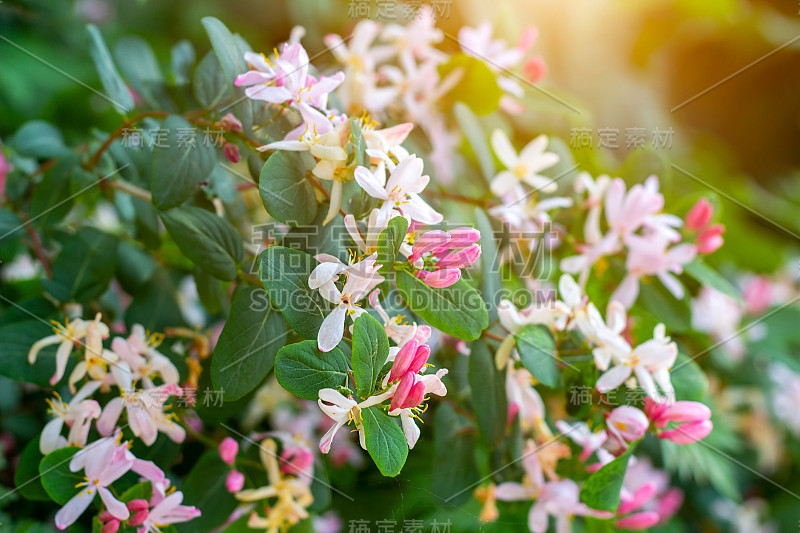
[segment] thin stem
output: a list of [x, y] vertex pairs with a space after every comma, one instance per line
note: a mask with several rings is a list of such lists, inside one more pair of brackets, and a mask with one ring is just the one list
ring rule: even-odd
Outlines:
[[121, 180], [110, 180], [105, 182], [109, 188], [116, 189], [129, 194], [134, 197], [145, 201], [152, 204], [152, 194], [146, 190]]
[[118, 128], [113, 132], [109, 136], [92, 157], [86, 166], [87, 170], [93, 170], [98, 163], [103, 153], [107, 150], [114, 140], [121, 136], [126, 129], [145, 118], [152, 117], [164, 117], [169, 116], [169, 113], [161, 111], [147, 111], [139, 114], [126, 121]]
[[47, 275], [47, 277], [52, 279], [52, 270], [48, 259], [45, 253], [40, 239], [36, 231], [30, 223], [26, 223], [24, 226], [33, 243], [33, 248], [36, 256], [42, 265]]

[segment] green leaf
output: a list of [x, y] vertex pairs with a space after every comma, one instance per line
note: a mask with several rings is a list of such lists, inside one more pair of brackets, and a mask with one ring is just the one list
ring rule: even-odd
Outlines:
[[408, 446], [403, 432], [393, 420], [376, 406], [372, 406], [361, 410], [361, 415], [365, 437], [366, 448], [379, 470], [384, 476], [393, 477], [400, 473], [408, 455]]
[[210, 275], [204, 270], [196, 266], [193, 275], [199, 299], [206, 311], [210, 314], [215, 314], [223, 312], [227, 314], [229, 309], [228, 300], [228, 294], [225, 287], [221, 281]]
[[228, 319], [221, 333], [212, 359], [211, 374], [215, 389], [224, 391], [225, 399], [229, 401], [241, 398], [260, 384], [273, 368], [278, 350], [284, 346], [287, 334], [285, 320], [281, 315], [268, 306], [259, 305], [258, 293], [264, 293], [263, 289], [250, 287], [241, 287], [234, 295]]
[[472, 350], [469, 358], [468, 377], [477, 424], [485, 444], [491, 449], [496, 448], [504, 437], [508, 415], [508, 407], [505, 389], [505, 373], [497, 368], [492, 354], [484, 341], [479, 340], [471, 344]]
[[283, 388], [295, 395], [306, 400], [317, 400], [319, 390], [325, 388], [336, 388], [344, 385], [347, 378], [347, 360], [344, 354], [337, 348], [325, 353], [319, 351], [315, 340], [307, 340], [282, 347], [275, 358], [275, 374], [278, 381]]
[[628, 464], [629, 459], [637, 443], [632, 443], [624, 453], [589, 476], [581, 489], [579, 500], [593, 509], [615, 512], [620, 503], [620, 494]]
[[226, 477], [230, 469], [220, 458], [217, 450], [206, 452], [194, 466], [183, 483], [181, 489], [184, 495], [183, 505], [194, 506], [202, 510], [202, 515], [188, 522], [176, 524], [176, 529], [181, 532], [190, 533], [201, 531], [209, 531], [223, 524], [237, 506], [238, 502], [232, 494], [227, 491], [225, 484]]
[[117, 112], [124, 115], [134, 107], [134, 102], [126, 84], [122, 79], [119, 73], [106, 44], [101, 34], [96, 26], [89, 24], [87, 28], [90, 40], [89, 51], [97, 70], [102, 84], [106, 94], [104, 96], [113, 106]]
[[188, 206], [176, 208], [160, 213], [161, 218], [167, 230], [183, 254], [189, 259], [215, 277], [225, 280], [234, 280], [237, 270], [236, 263], [242, 260], [244, 255], [242, 241], [235, 228], [227, 220], [199, 207]]
[[42, 120], [31, 120], [23, 124], [15, 133], [9, 142], [21, 156], [41, 159], [54, 157], [60, 155], [66, 150], [60, 130], [54, 126]]
[[351, 116], [350, 121], [350, 132], [348, 149], [348, 153], [352, 153], [357, 166], [367, 166], [368, 160], [366, 151], [367, 147], [361, 128], [357, 119]]
[[684, 266], [684, 271], [697, 281], [704, 286], [708, 286], [741, 302], [741, 295], [738, 289], [729, 281], [715, 270], [706, 264], [703, 259], [698, 257]]
[[147, 41], [137, 36], [124, 36], [113, 45], [113, 56], [125, 78], [139, 95], [149, 106], [169, 111], [173, 110], [174, 106], [167, 94], [164, 78], [154, 53]]
[[409, 308], [432, 326], [447, 334], [466, 341], [476, 340], [488, 326], [488, 313], [485, 304], [477, 290], [470, 286], [466, 281], [462, 280], [449, 287], [441, 289], [431, 288], [407, 271], [399, 271], [396, 277], [397, 288]]
[[259, 257], [259, 275], [272, 302], [282, 313], [291, 327], [301, 336], [308, 339], [316, 339], [321, 324], [327, 314], [328, 304], [317, 291], [308, 288], [308, 278], [318, 263], [314, 258], [304, 252], [274, 245], [262, 252]]
[[196, 60], [195, 51], [193, 46], [190, 41], [184, 39], [175, 44], [171, 49], [170, 57], [171, 59], [171, 69], [175, 85], [179, 86], [183, 86], [189, 83], [191, 69], [194, 65]]
[[658, 281], [640, 283], [640, 291], [636, 306], [666, 325], [668, 331], [677, 332], [688, 331], [691, 327], [691, 309], [688, 301], [685, 297], [679, 301]]
[[82, 227], [76, 233], [65, 240], [61, 251], [53, 263], [53, 280], [43, 279], [42, 284], [53, 297], [62, 302], [74, 299], [80, 302], [86, 302], [96, 299], [104, 293], [115, 273], [117, 241], [115, 237], [90, 227]]
[[481, 235], [479, 243], [481, 247], [481, 280], [480, 289], [484, 300], [488, 302], [489, 323], [493, 323], [497, 318], [497, 306], [502, 296], [502, 288], [499, 270], [498, 250], [493, 228], [489, 219], [483, 210], [476, 207], [474, 211], [477, 227]]
[[671, 372], [671, 381], [675, 390], [675, 396], [677, 400], [688, 401], [700, 401], [704, 398], [708, 385], [708, 379], [706, 374], [696, 362], [683, 353], [679, 353], [675, 363]]
[[195, 128], [181, 116], [171, 115], [163, 121], [161, 129], [167, 133], [154, 148], [151, 161], [150, 184], [154, 204], [157, 208], [164, 209], [180, 205], [194, 194], [199, 188], [199, 184], [208, 178], [216, 163], [216, 153], [209, 135], [197, 132]]
[[373, 391], [378, 376], [389, 354], [389, 343], [385, 329], [378, 321], [367, 313], [363, 314], [355, 320], [352, 341], [352, 367], [356, 388], [359, 396], [364, 399], [370, 396]]
[[75, 202], [71, 189], [70, 183], [73, 172], [80, 161], [80, 157], [75, 152], [67, 152], [60, 157], [36, 187], [31, 198], [30, 210], [31, 218], [35, 219], [35, 223], [39, 228], [59, 222], [69, 213]]
[[558, 384], [560, 372], [555, 355], [555, 342], [549, 329], [541, 325], [528, 324], [515, 333], [516, 347], [523, 365], [538, 381], [547, 386], [553, 388]]
[[308, 154], [300, 152], [284, 151], [277, 151], [271, 155], [262, 168], [259, 180], [259, 192], [265, 208], [272, 217], [281, 222], [294, 226], [305, 225], [313, 221], [317, 211], [317, 203], [313, 189], [310, 183], [306, 178], [306, 174], [313, 166], [313, 158]]
[[491, 113], [497, 109], [503, 93], [497, 82], [496, 76], [484, 62], [477, 58], [461, 53], [457, 53], [452, 55], [448, 61], [438, 67], [439, 75], [443, 78], [457, 70], [461, 73], [458, 83], [445, 96], [446, 100], [465, 103], [474, 113], [480, 115]]
[[398, 253], [408, 231], [408, 221], [403, 217], [398, 216], [390, 220], [387, 226], [379, 235], [377, 246], [377, 259], [376, 263], [382, 265], [379, 272], [388, 272], [392, 271]]
[[215, 54], [223, 72], [229, 94], [234, 104], [234, 114], [242, 123], [245, 135], [252, 136], [253, 118], [253, 107], [250, 99], [246, 97], [243, 88], [234, 86], [234, 81], [239, 74], [247, 72], [249, 68], [243, 56], [244, 51], [228, 28], [220, 21], [213, 17], [203, 17], [202, 23], [209, 37]]
[[130, 243], [123, 241], [119, 241], [117, 248], [116, 275], [122, 286], [127, 292], [133, 294], [152, 277], [157, 267], [155, 260], [144, 250]]
[[159, 268], [153, 274], [150, 280], [142, 286], [134, 293], [132, 301], [125, 313], [125, 322], [129, 329], [134, 324], [139, 324], [151, 331], [163, 331], [168, 327], [178, 327], [184, 323], [180, 308], [177, 301], [177, 290], [166, 269]]
[[194, 75], [192, 81], [192, 86], [196, 99], [206, 108], [212, 108], [221, 102], [229, 95], [226, 81], [219, 62], [212, 51], [205, 55], [195, 69]]
[[477, 160], [483, 175], [487, 183], [495, 177], [495, 168], [493, 156], [491, 151], [485, 134], [478, 119], [468, 106], [460, 102], [454, 103], [454, 114], [460, 128], [467, 140]]
[[20, 495], [29, 500], [38, 501], [49, 501], [50, 497], [43, 487], [39, 475], [39, 465], [43, 457], [39, 449], [39, 438], [38, 436], [26, 445], [22, 454], [20, 460], [14, 473], [14, 483]]
[[45, 490], [52, 500], [61, 505], [65, 504], [81, 490], [76, 486], [85, 481], [83, 472], [70, 472], [69, 466], [72, 458], [80, 449], [76, 447], [67, 447], [54, 451], [43, 458], [40, 463], [39, 468], [41, 482]]
[[125, 503], [138, 499], [144, 499], [149, 501], [152, 495], [152, 487], [151, 482], [147, 481], [143, 482], [140, 482], [126, 490], [119, 498], [119, 500]]
[[479, 480], [480, 476], [475, 456], [475, 433], [474, 429], [467, 419], [457, 413], [449, 404], [442, 402], [436, 407], [433, 424], [434, 438], [434, 458], [431, 479], [431, 491], [446, 504], [460, 505], [472, 496], [472, 491], [463, 489], [471, 486]]

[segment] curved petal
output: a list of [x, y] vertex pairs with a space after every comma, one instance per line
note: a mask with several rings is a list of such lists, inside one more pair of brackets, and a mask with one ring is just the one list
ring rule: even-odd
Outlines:
[[108, 489], [104, 487], [98, 487], [98, 493], [106, 507], [107, 510], [111, 515], [120, 520], [125, 520], [129, 518], [130, 513], [125, 503], [123, 503], [116, 499]]
[[596, 384], [596, 388], [599, 392], [604, 393], [617, 388], [631, 376], [632, 370], [630, 366], [626, 365], [618, 365], [613, 367], [600, 376]]
[[330, 351], [338, 345], [342, 338], [344, 330], [344, 324], [347, 311], [345, 305], [337, 305], [324, 320], [320, 328], [318, 335], [318, 346], [321, 352], [326, 352]]
[[493, 131], [491, 138], [491, 144], [495, 153], [502, 163], [508, 168], [514, 168], [518, 163], [518, 156], [506, 134], [501, 129], [497, 129]]
[[71, 499], [56, 513], [55, 518], [56, 527], [62, 530], [75, 522], [83, 513], [88, 507], [94, 499], [95, 491], [94, 487], [89, 487], [82, 490]]

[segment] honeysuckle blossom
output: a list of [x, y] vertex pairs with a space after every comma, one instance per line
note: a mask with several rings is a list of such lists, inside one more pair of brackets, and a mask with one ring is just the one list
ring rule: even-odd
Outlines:
[[255, 513], [251, 514], [248, 523], [248, 527], [264, 529], [269, 533], [278, 533], [308, 517], [307, 507], [313, 502], [313, 497], [307, 484], [292, 476], [284, 476], [279, 469], [276, 442], [271, 439], [264, 439], [259, 446], [260, 459], [266, 470], [269, 484], [261, 488], [241, 491], [235, 495], [238, 500], [246, 502], [253, 502], [276, 499], [275, 503], [266, 506], [267, 512], [265, 518]]
[[519, 311], [511, 301], [503, 299], [498, 304], [498, 317], [501, 324], [508, 333], [496, 353], [495, 358], [497, 369], [504, 369], [515, 348], [515, 340], [514, 333], [525, 325], [530, 324], [540, 324], [553, 328], [570, 314], [570, 309], [565, 303], [559, 300], [550, 300], [534, 303]]
[[378, 395], [374, 395], [359, 403], [334, 389], [326, 388], [319, 391], [318, 405], [323, 412], [335, 422], [321, 440], [319, 445], [321, 453], [326, 454], [330, 451], [331, 444], [338, 430], [347, 423], [352, 422], [359, 434], [359, 442], [362, 449], [366, 449], [364, 432], [360, 414], [362, 409], [378, 404], [391, 397], [395, 387]]
[[584, 239], [587, 244], [593, 244], [598, 242], [602, 239], [602, 234], [600, 226], [600, 217], [602, 209], [602, 203], [606, 192], [611, 182], [611, 178], [607, 175], [600, 175], [594, 180], [588, 172], [580, 172], [576, 178], [574, 187], [577, 193], [581, 193], [586, 192], [586, 198], [583, 204], [583, 208], [587, 210], [587, 216], [584, 225]]
[[606, 415], [606, 422], [610, 441], [614, 449], [627, 449], [627, 445], [643, 437], [649, 426], [649, 421], [647, 416], [639, 409], [635, 407], [627, 405], [623, 405], [616, 408]]
[[[690, 401], [678, 401], [673, 403], [657, 402], [648, 397], [645, 401], [645, 412], [647, 416], [656, 426], [659, 438], [669, 440], [678, 444], [689, 444], [705, 438], [714, 428], [711, 419], [711, 410], [702, 403]], [[663, 429], [671, 422], [679, 424], [675, 427], [667, 430]]]
[[[86, 356], [95, 362], [103, 361], [103, 351], [102, 340], [108, 337], [109, 333], [108, 327], [102, 322], [100, 312], [93, 320], [87, 321], [79, 318], [71, 321], [67, 319], [63, 325], [53, 321], [53, 328], [54, 334], [35, 342], [30, 349], [28, 356], [29, 365], [35, 363], [39, 352], [45, 347], [58, 344], [56, 355], [56, 370], [49, 384], [54, 385], [60, 381], [65, 372], [69, 357], [75, 345], [85, 346]], [[88, 369], [89, 364], [85, 363], [84, 369]]]
[[[417, 375], [414, 387], [418, 387], [418, 391], [414, 395], [408, 394], [403, 399], [403, 403], [389, 411], [389, 416], [400, 416], [401, 424], [409, 448], [413, 449], [420, 436], [421, 432], [414, 419], [421, 420], [419, 416], [425, 409], [418, 406], [423, 405], [425, 396], [431, 394], [439, 396], [445, 396], [447, 392], [446, 386], [442, 383], [442, 378], [448, 373], [447, 369], [440, 369], [434, 374]], [[419, 392], [421, 388], [421, 395]]]
[[541, 135], [527, 145], [517, 154], [506, 134], [499, 129], [492, 132], [491, 143], [494, 151], [507, 170], [502, 171], [493, 178], [490, 186], [492, 193], [498, 196], [502, 196], [510, 192], [524, 182], [535, 190], [550, 193], [557, 189], [557, 184], [550, 178], [540, 175], [539, 172], [555, 165], [559, 160], [559, 155], [546, 151], [548, 140], [547, 136]]
[[[40, 436], [39, 447], [42, 454], [46, 455], [57, 449], [69, 446], [76, 446], [81, 447], [86, 445], [91, 422], [99, 417], [101, 412], [100, 405], [96, 401], [88, 399], [101, 385], [101, 381], [92, 381], [85, 384], [66, 405], [56, 393], [54, 400], [46, 400], [50, 407], [49, 412], [55, 417], [45, 425]], [[70, 429], [68, 438], [62, 437], [61, 432], [65, 423]]]
[[176, 422], [173, 414], [165, 413], [165, 404], [170, 396], [181, 394], [181, 389], [176, 385], [164, 385], [142, 390], [135, 390], [129, 376], [119, 384], [122, 395], [111, 400], [106, 404], [100, 417], [97, 422], [97, 428], [101, 435], [107, 436], [113, 432], [124, 407], [126, 411], [128, 424], [133, 434], [138, 437], [148, 446], [152, 445], [155, 441], [159, 432], [165, 433], [173, 442], [182, 442], [185, 437], [185, 429]]
[[163, 340], [163, 334], [148, 334], [140, 324], [134, 324], [127, 339], [120, 337], [115, 337], [112, 341], [112, 351], [119, 356], [120, 361], [126, 363], [136, 379], [141, 380], [144, 388], [150, 388], [154, 386], [153, 378], [159, 377], [165, 384], [177, 384], [179, 380], [179, 373], [171, 360], [156, 349]]
[[381, 38], [393, 45], [402, 58], [421, 60], [429, 59], [440, 62], [448, 56], [432, 46], [441, 42], [444, 36], [443, 31], [435, 27], [436, 21], [436, 16], [432, 8], [427, 5], [423, 5], [416, 11], [415, 16], [411, 22], [405, 26], [398, 24], [389, 24], [382, 30]]
[[345, 109], [349, 111], [364, 109], [371, 113], [378, 113], [383, 111], [397, 95], [397, 89], [393, 87], [378, 87], [377, 65], [389, 59], [396, 53], [392, 45], [375, 45], [374, 42], [381, 30], [380, 24], [369, 20], [361, 20], [355, 26], [348, 40], [344, 41], [338, 34], [325, 35], [324, 42], [335, 58], [345, 69], [343, 82], [336, 92]]
[[599, 392], [604, 393], [617, 388], [630, 378], [634, 376], [646, 394], [654, 400], [661, 401], [662, 397], [656, 385], [660, 386], [667, 398], [674, 399], [674, 389], [671, 382], [669, 372], [677, 357], [678, 350], [676, 345], [670, 338], [665, 335], [665, 328], [664, 324], [658, 324], [654, 329], [654, 338], [633, 348], [619, 335], [610, 336], [603, 334], [605, 342], [606, 354], [614, 365], [603, 373], [598, 380], [596, 387]]
[[520, 427], [523, 432], [534, 431], [541, 436], [550, 432], [545, 423], [545, 408], [541, 397], [533, 386], [533, 376], [524, 368], [515, 369], [512, 363], [507, 368], [505, 386], [505, 390], [510, 410], [516, 411], [519, 417]]
[[420, 269], [414, 272], [415, 276], [431, 287], [442, 288], [452, 285], [461, 278], [461, 269], [471, 265], [479, 257], [481, 250], [480, 245], [476, 243], [480, 238], [480, 232], [474, 228], [463, 227], [445, 232], [436, 230], [425, 233], [415, 240], [409, 260], [416, 267]]
[[[180, 491], [175, 491], [167, 495], [162, 494], [154, 490], [149, 504], [150, 508], [145, 513], [138, 511], [145, 517], [139, 525], [138, 533], [157, 533], [161, 532], [163, 527], [173, 524], [185, 522], [189, 521], [201, 515], [201, 511], [193, 506], [182, 505], [184, 494]], [[129, 520], [129, 525], [132, 525]]]
[[232, 437], [226, 437], [220, 444], [218, 450], [220, 457], [227, 466], [232, 466], [234, 462], [239, 449], [238, 443]]
[[425, 202], [419, 195], [425, 188], [429, 181], [429, 177], [423, 174], [423, 163], [421, 159], [412, 155], [399, 163], [392, 171], [387, 181], [384, 168], [379, 165], [374, 174], [364, 167], [357, 167], [354, 172], [354, 177], [358, 183], [367, 194], [382, 201], [380, 211], [388, 216], [393, 211], [399, 212], [422, 224], [438, 224], [443, 217]]
[[[344, 331], [346, 317], [350, 316], [354, 320], [365, 311], [357, 303], [385, 279], [377, 272], [380, 266], [375, 264], [377, 252], [370, 256], [349, 267], [334, 263], [322, 263], [315, 268], [309, 279], [309, 288], [318, 289], [322, 297], [335, 305], [333, 309], [323, 321], [318, 334], [318, 346], [321, 351], [328, 352], [338, 345], [342, 338]], [[340, 273], [347, 277], [341, 292], [331, 279]]]
[[77, 520], [89, 506], [94, 499], [95, 495], [99, 494], [108, 512], [117, 519], [124, 520], [130, 516], [129, 510], [125, 504], [116, 499], [108, 487], [132, 468], [133, 461], [124, 455], [120, 456], [119, 449], [126, 448], [125, 444], [118, 444], [116, 440], [112, 438], [98, 440], [90, 446], [76, 453], [72, 458], [69, 465], [70, 471], [75, 472], [83, 469], [87, 480], [79, 485], [82, 489], [56, 513], [55, 522], [57, 527], [63, 530]]
[[592, 432], [585, 422], [576, 422], [573, 424], [560, 420], [555, 423], [556, 428], [564, 435], [569, 437], [573, 442], [582, 447], [579, 460], [586, 462], [594, 452], [600, 462], [593, 465], [587, 465], [587, 470], [591, 472], [614, 459], [614, 456], [602, 446], [608, 441], [608, 434], [606, 430], [601, 430], [596, 432]]
[[646, 237], [630, 234], [624, 237], [628, 250], [628, 254], [626, 262], [627, 274], [612, 295], [610, 299], [618, 301], [628, 308], [633, 304], [638, 296], [640, 279], [645, 276], [655, 275], [674, 296], [679, 299], [683, 298], [684, 292], [683, 284], [673, 275], [683, 273], [683, 266], [691, 261], [696, 256], [697, 250], [694, 245], [686, 243], [668, 248], [669, 242], [660, 235], [653, 235]]
[[518, 501], [535, 500], [528, 513], [528, 529], [534, 533], [544, 533], [548, 528], [549, 516], [556, 518], [556, 532], [561, 533], [571, 533], [571, 520], [574, 515], [602, 518], [611, 518], [612, 513], [592, 509], [579, 501], [579, 487], [573, 480], [545, 481], [535, 442], [530, 442], [523, 455], [522, 463], [525, 473], [522, 483], [512, 482], [503, 482], [495, 488], [495, 497], [502, 501]]
[[309, 74], [309, 59], [306, 51], [299, 43], [285, 44], [281, 52], [271, 63], [265, 56], [246, 51], [244, 57], [253, 70], [236, 77], [235, 86], [246, 86], [245, 94], [252, 99], [265, 101], [269, 103], [295, 105], [305, 103], [320, 109], [327, 109], [328, 94], [341, 84], [344, 78], [344, 73], [338, 72], [331, 77], [321, 76], [318, 80]]
[[781, 362], [773, 362], [768, 368], [768, 374], [773, 386], [770, 396], [773, 410], [778, 419], [782, 421], [794, 434], [800, 436], [800, 411], [797, 407], [800, 399], [800, 375]]

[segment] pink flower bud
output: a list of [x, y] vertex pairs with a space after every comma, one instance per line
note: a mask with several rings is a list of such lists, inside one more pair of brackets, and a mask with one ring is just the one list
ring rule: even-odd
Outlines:
[[666, 402], [657, 402], [646, 396], [644, 405], [645, 413], [648, 419], [654, 423], [659, 428], [664, 427], [668, 422], [664, 415], [666, 412], [669, 406]]
[[655, 482], [648, 482], [643, 485], [632, 494], [623, 491], [623, 494], [627, 493], [627, 497], [623, 496], [617, 511], [618, 514], [627, 514], [640, 508], [652, 499], [657, 494], [657, 486]]
[[412, 408], [417, 406], [423, 401], [425, 392], [425, 384], [421, 381], [417, 381], [414, 385], [403, 403], [399, 408]]
[[408, 372], [401, 378], [390, 403], [390, 410], [401, 409], [415, 383], [415, 374]]
[[220, 119], [218, 123], [220, 127], [226, 130], [231, 131], [242, 131], [243, 129], [242, 123], [231, 113], [228, 113]]
[[480, 238], [480, 233], [477, 229], [470, 227], [461, 227], [449, 231], [450, 241], [444, 246], [442, 246], [434, 250], [433, 255], [440, 255], [446, 251], [452, 249], [456, 249], [465, 247], [477, 242]]
[[219, 449], [219, 453], [222, 460], [229, 466], [233, 464], [237, 455], [239, 447], [238, 443], [234, 439], [230, 437], [226, 437], [220, 444]]
[[624, 405], [616, 408], [611, 413], [607, 415], [607, 425], [610, 431], [618, 438], [627, 442], [632, 442], [642, 437], [646, 431], [649, 425], [648, 417], [639, 409], [631, 406]]
[[697, 422], [710, 419], [712, 414], [710, 409], [705, 405], [699, 402], [689, 401], [678, 401], [668, 407], [664, 415], [669, 421], [678, 422]]
[[424, 283], [433, 288], [445, 288], [450, 286], [457, 282], [461, 278], [461, 273], [460, 269], [445, 269], [432, 272], [420, 270], [415, 272], [416, 277], [422, 280]]
[[511, 426], [520, 409], [519, 405], [513, 402], [508, 405], [507, 426]]
[[136, 499], [128, 502], [127, 507], [131, 513], [134, 513], [142, 510], [149, 509], [150, 505], [148, 501], [144, 499]]
[[694, 205], [687, 214], [685, 220], [685, 228], [690, 231], [698, 231], [708, 225], [713, 215], [714, 209], [711, 203], [705, 198], [700, 198]]
[[397, 380], [404, 376], [408, 371], [414, 359], [419, 343], [416, 339], [411, 339], [402, 346], [396, 355], [390, 371], [389, 382], [392, 382]]
[[226, 489], [231, 493], [235, 493], [241, 491], [244, 485], [245, 479], [244, 475], [240, 472], [234, 469], [229, 472], [226, 478], [225, 483]]
[[149, 510], [142, 510], [137, 512], [130, 517], [128, 521], [128, 525], [134, 527], [138, 526], [144, 523], [147, 519], [149, 515]]
[[413, 373], [418, 374], [425, 365], [429, 357], [431, 350], [428, 345], [422, 345], [417, 348], [414, 357], [409, 366], [408, 371]]
[[540, 81], [547, 73], [547, 66], [544, 60], [541, 56], [536, 56], [527, 60], [523, 65], [523, 74], [526, 79], [533, 83]]
[[[103, 533], [115, 533], [119, 530], [120, 524], [120, 520], [114, 519], [104, 523], [100, 530]], [[132, 522], [131, 525], [135, 525]]]
[[448, 233], [438, 230], [433, 230], [425, 233], [416, 239], [412, 247], [412, 254], [408, 259], [412, 263], [418, 259], [424, 254], [434, 249], [444, 246], [450, 241], [451, 237]]
[[240, 159], [240, 155], [238, 146], [232, 143], [225, 143], [223, 146], [223, 154], [230, 162], [234, 163], [238, 163]]
[[722, 224], [717, 224], [709, 227], [700, 233], [697, 238], [697, 248], [699, 253], [704, 254], [708, 254], [712, 253], [721, 247], [724, 242], [722, 235], [726, 229]]
[[306, 470], [313, 462], [313, 454], [307, 449], [301, 446], [296, 446], [284, 450], [281, 455], [281, 470], [284, 474], [291, 475], [298, 475]]
[[437, 263], [437, 267], [442, 268], [464, 268], [470, 265], [477, 260], [481, 253], [481, 249], [479, 244], [474, 244], [457, 251], [452, 251], [442, 256], [442, 257]]
[[99, 520], [104, 523], [112, 520], [116, 520], [116, 519], [109, 511], [105, 510], [98, 515]]
[[669, 440], [677, 444], [690, 444], [703, 439], [713, 430], [713, 423], [709, 420], [702, 421], [681, 425], [677, 428], [661, 432], [659, 438]]
[[621, 519], [616, 522], [616, 527], [618, 528], [636, 531], [644, 530], [652, 527], [660, 521], [661, 517], [657, 512], [651, 511], [645, 511], [647, 512], [636, 513]]
[[771, 304], [772, 300], [772, 287], [770, 282], [765, 276], [759, 276], [750, 280], [743, 289], [743, 299], [749, 313], [754, 314], [761, 314], [767, 310]]

